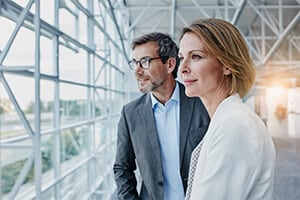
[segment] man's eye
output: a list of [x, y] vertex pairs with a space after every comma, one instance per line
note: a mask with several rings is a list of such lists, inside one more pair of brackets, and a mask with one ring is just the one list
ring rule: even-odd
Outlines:
[[140, 62], [142, 64], [144, 64], [148, 62], [148, 59], [144, 58], [146, 59], [141, 59]]

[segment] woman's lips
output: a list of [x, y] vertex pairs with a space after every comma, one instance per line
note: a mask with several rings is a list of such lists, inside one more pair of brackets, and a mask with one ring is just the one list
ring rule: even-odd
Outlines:
[[195, 79], [187, 79], [183, 81], [185, 85], [189, 86], [187, 85], [191, 85], [198, 80]]

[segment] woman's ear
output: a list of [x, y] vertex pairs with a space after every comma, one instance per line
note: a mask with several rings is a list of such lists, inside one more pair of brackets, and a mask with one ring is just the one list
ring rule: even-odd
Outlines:
[[231, 74], [231, 70], [227, 67], [225, 66], [224, 65], [223, 70], [224, 75], [230, 75]]

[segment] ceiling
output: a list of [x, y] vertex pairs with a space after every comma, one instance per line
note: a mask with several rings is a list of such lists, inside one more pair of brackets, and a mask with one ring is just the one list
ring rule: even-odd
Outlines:
[[122, 0], [124, 1], [116, 0], [113, 4], [114, 9], [121, 11], [129, 18], [129, 28], [123, 31], [123, 37], [129, 41], [133, 38], [147, 32], [158, 31], [169, 33], [178, 43], [178, 37], [183, 26], [186, 26], [196, 19], [212, 17], [225, 19], [236, 25], [244, 35], [248, 44], [252, 56], [257, 66], [258, 76], [258, 83], [264, 84], [264, 80], [266, 80], [273, 76], [280, 74], [282, 78], [291, 79], [295, 82], [300, 82], [300, 0]]

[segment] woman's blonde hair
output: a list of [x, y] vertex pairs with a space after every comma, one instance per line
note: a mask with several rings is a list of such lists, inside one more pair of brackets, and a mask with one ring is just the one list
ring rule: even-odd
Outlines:
[[226, 83], [225, 83], [228, 87], [228, 94], [231, 95], [237, 93], [242, 97], [243, 97], [248, 93], [252, 86], [254, 82], [255, 78], [255, 67], [251, 58], [245, 41], [241, 33], [235, 26], [228, 22], [224, 20], [212, 18], [202, 19], [196, 21], [189, 26], [188, 27], [184, 27], [181, 35], [180, 40], [181, 40], [184, 34], [188, 32], [191, 32], [195, 34], [200, 38], [203, 45], [204, 50], [210, 55], [214, 55], [222, 65], [231, 70], [232, 73], [231, 76], [226, 76]]

